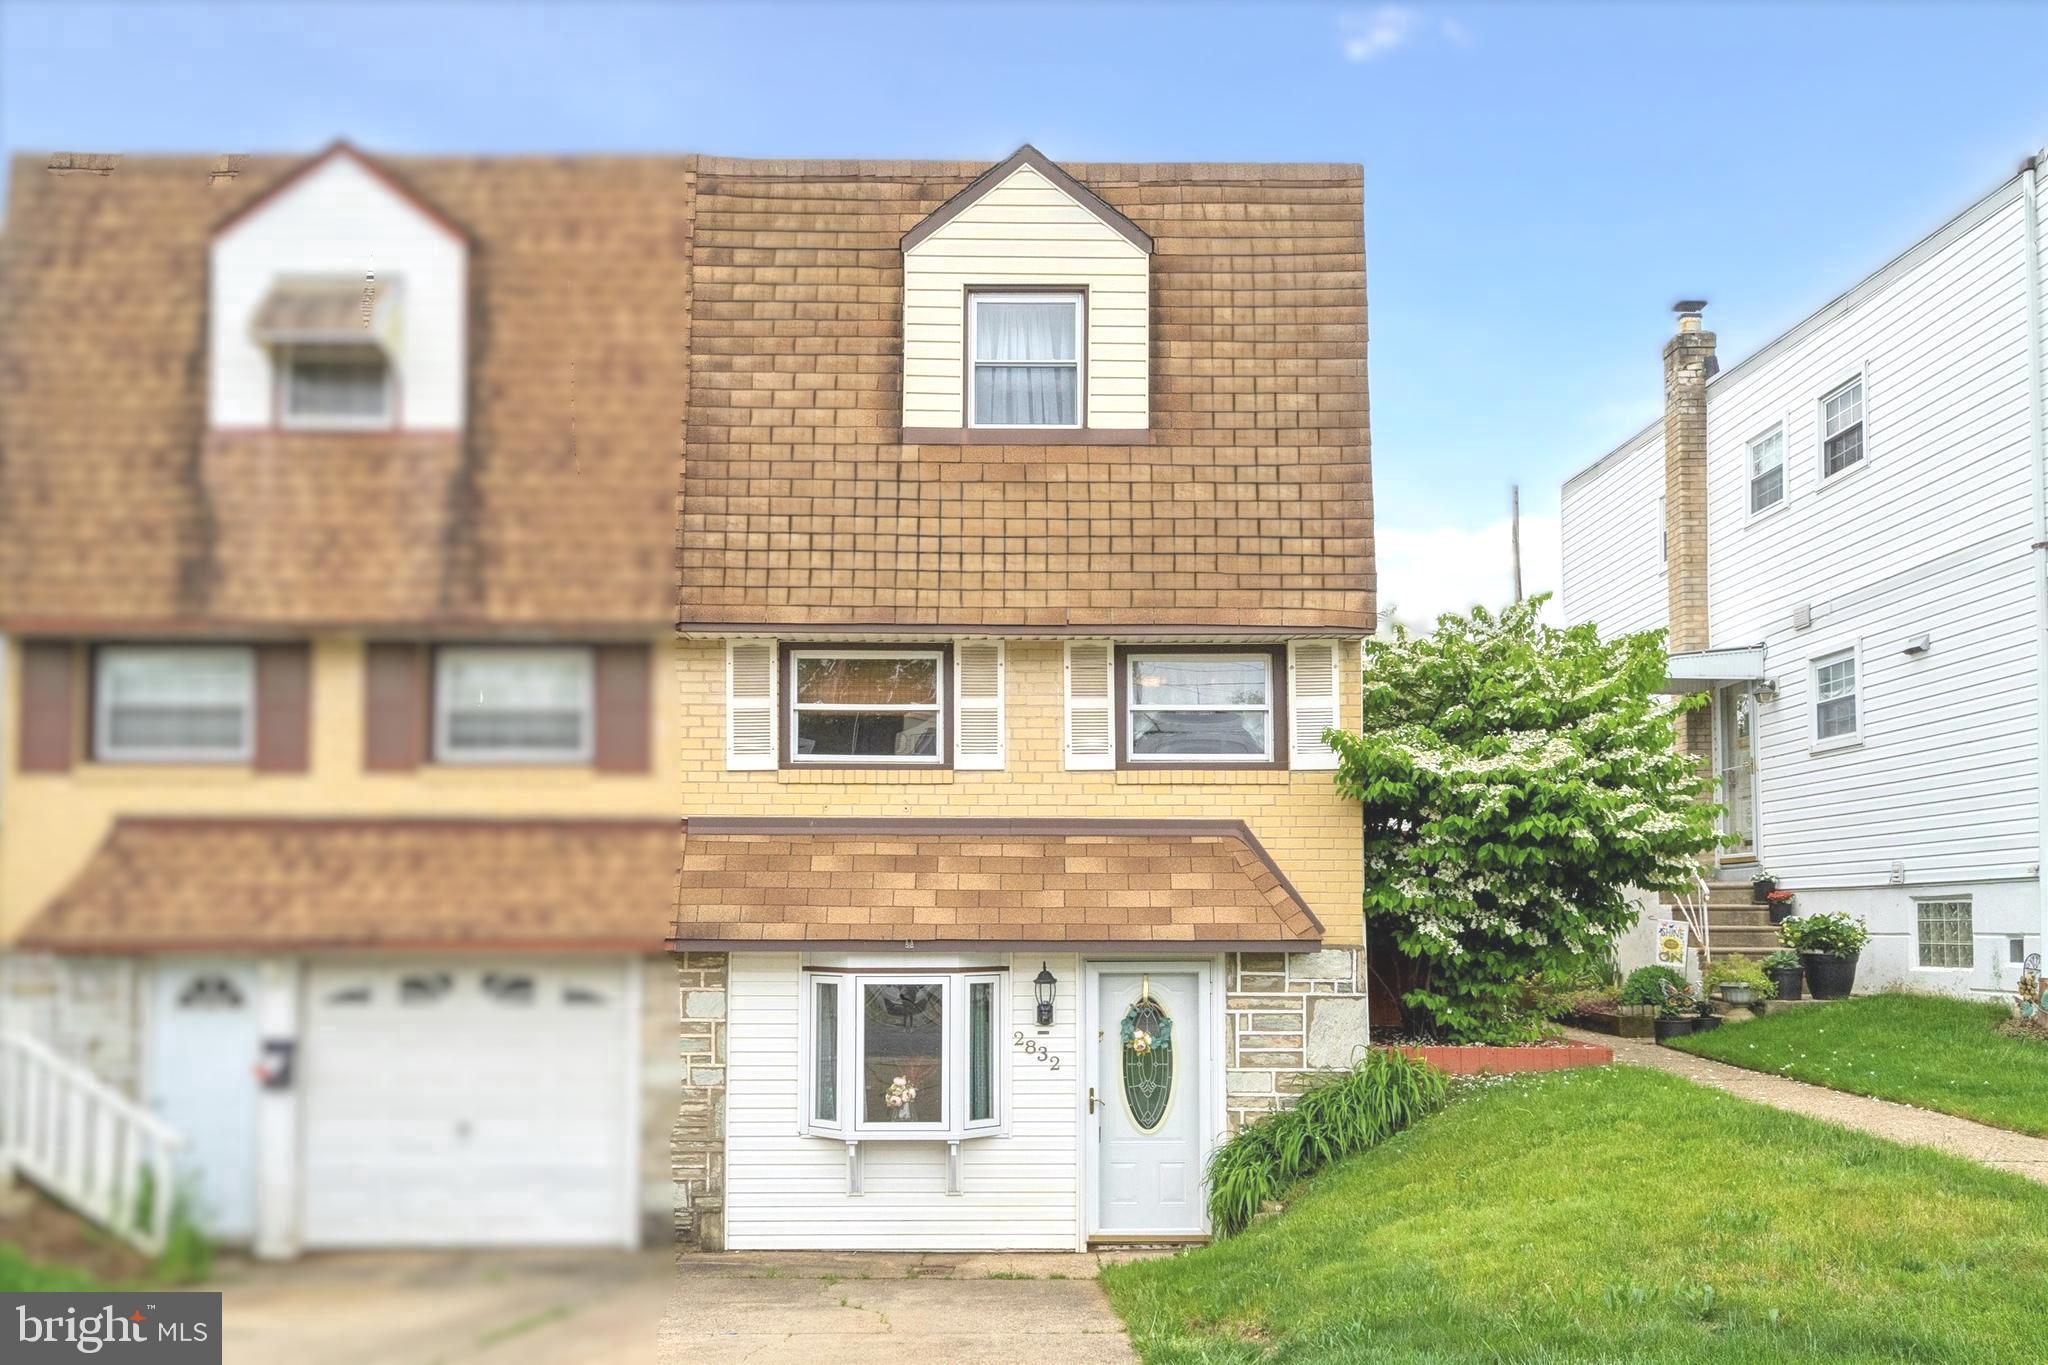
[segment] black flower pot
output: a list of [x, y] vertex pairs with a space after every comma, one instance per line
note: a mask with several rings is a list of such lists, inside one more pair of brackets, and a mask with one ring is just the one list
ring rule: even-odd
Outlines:
[[1724, 1021], [1720, 1016], [1712, 1014], [1703, 1014], [1696, 1017], [1694, 1032], [1701, 1033], [1711, 1032], [1721, 1027]]
[[1751, 882], [1752, 894], [1752, 902], [1759, 905], [1768, 903], [1768, 894], [1777, 888], [1777, 883], [1775, 879], [1763, 879]]
[[1674, 1018], [1660, 1016], [1654, 1020], [1654, 1037], [1657, 1042], [1664, 1043], [1674, 1038], [1689, 1035], [1696, 1031], [1700, 1022], [1697, 1016], [1688, 1015]]
[[1769, 911], [1769, 922], [1773, 925], [1781, 924], [1794, 915], [1795, 910], [1793, 903], [1789, 901], [1782, 901], [1774, 902], [1766, 901]]
[[1801, 998], [1804, 969], [1800, 965], [1784, 968], [1766, 969], [1766, 973], [1773, 981], [1777, 1000], [1797, 1000]]
[[1802, 954], [1803, 969], [1810, 992], [1815, 1000], [1848, 999], [1852, 990], [1860, 954], [1842, 954], [1807, 952]]

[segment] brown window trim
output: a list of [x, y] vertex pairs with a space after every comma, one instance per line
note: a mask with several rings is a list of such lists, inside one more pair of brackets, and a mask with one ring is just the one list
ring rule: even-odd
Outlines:
[[[1116, 766], [1119, 770], [1154, 771], [1209, 771], [1218, 772], [1282, 770], [1289, 768], [1286, 645], [1230, 644], [1151, 646], [1118, 644], [1114, 653], [1114, 686]], [[1133, 655], [1264, 655], [1272, 659], [1272, 759], [1235, 762], [1212, 759], [1189, 761], [1134, 760], [1129, 756], [1128, 713], [1129, 658]]]
[[[951, 643], [804, 641], [778, 642], [778, 767], [785, 770], [835, 770], [852, 769], [913, 772], [953, 769], [954, 761], [955, 706], [953, 692], [953, 648]], [[857, 759], [831, 760], [797, 760], [793, 749], [793, 654], [799, 650], [806, 652], [920, 651], [940, 654], [938, 687], [942, 720], [942, 748], [937, 762], [879, 763]]]
[[[1024, 434], [1026, 443], [1053, 442], [1055, 437], [1064, 437], [1074, 444], [1090, 444], [1089, 403], [1092, 387], [1089, 365], [1089, 335], [1092, 318], [1092, 299], [1087, 284], [992, 284], [966, 285], [963, 290], [962, 366], [963, 394], [961, 431], [967, 435], [985, 434], [1002, 439]], [[972, 420], [974, 358], [972, 316], [976, 295], [1036, 293], [1080, 296], [1081, 306], [1077, 343], [1077, 427], [1034, 426], [977, 427]]]

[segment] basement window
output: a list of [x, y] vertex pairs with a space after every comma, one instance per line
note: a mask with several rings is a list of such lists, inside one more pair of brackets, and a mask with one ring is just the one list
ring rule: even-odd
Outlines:
[[1974, 948], [1971, 899], [1967, 897], [1916, 900], [1916, 933], [1918, 966], [1928, 969], [1968, 969], [1974, 967]]
[[998, 1040], [1004, 1017], [1002, 1003], [1006, 973], [926, 973], [881, 971], [806, 972], [802, 1056], [805, 1133], [851, 1140], [919, 1140], [950, 1141], [999, 1132], [1004, 1119], [1003, 1072]]

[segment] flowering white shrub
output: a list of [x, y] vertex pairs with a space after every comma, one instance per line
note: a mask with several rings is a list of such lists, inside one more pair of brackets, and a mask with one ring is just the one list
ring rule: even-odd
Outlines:
[[1718, 808], [1703, 801], [1711, 783], [1697, 759], [1674, 748], [1674, 717], [1706, 700], [1661, 696], [1666, 659], [1661, 631], [1601, 641], [1593, 625], [1554, 629], [1539, 622], [1541, 596], [1496, 614], [1444, 615], [1426, 637], [1395, 626], [1393, 638], [1365, 643], [1363, 733], [1331, 732], [1341, 762], [1336, 783], [1365, 808], [1365, 916], [1372, 936], [1370, 966], [1401, 998], [1409, 1029], [1465, 1041], [1511, 1041], [1535, 1035], [1542, 1023], [1524, 1003], [1523, 979], [1606, 949], [1634, 917], [1626, 889], [1687, 889], [1701, 853], [1715, 845]]

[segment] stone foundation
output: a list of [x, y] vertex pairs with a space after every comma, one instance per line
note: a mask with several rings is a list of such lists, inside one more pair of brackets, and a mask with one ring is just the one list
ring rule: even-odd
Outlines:
[[671, 1143], [677, 1242], [686, 1249], [712, 1251], [724, 1248], [723, 1204], [725, 1159], [726, 1041], [728, 958], [725, 953], [677, 953], [681, 1085]]
[[146, 976], [141, 959], [121, 957], [67, 957], [45, 953], [0, 951], [0, 1027], [21, 1030], [47, 1044], [61, 1056], [87, 1067], [97, 1077], [130, 1098], [140, 1094], [142, 995]]
[[1370, 1010], [1364, 948], [1329, 948], [1308, 954], [1248, 953], [1225, 955], [1226, 1106], [1231, 1130], [1289, 1103], [1322, 1073], [1349, 1069], [1370, 1043]]

